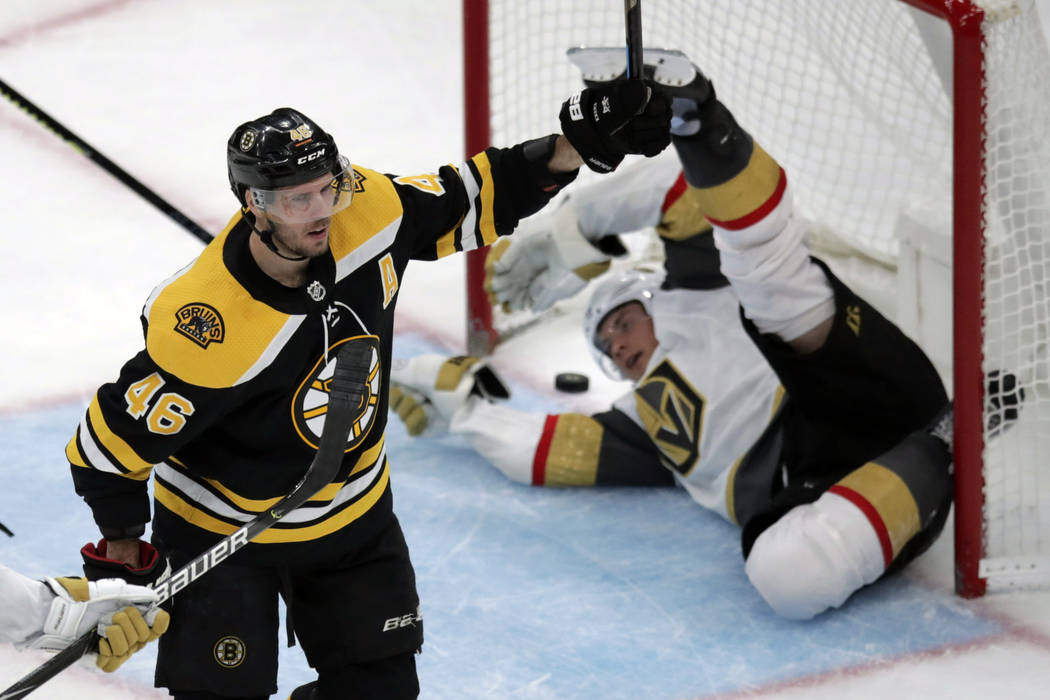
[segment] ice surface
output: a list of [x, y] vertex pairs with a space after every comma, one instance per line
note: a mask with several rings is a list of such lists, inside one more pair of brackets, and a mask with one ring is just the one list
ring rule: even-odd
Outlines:
[[[804, 624], [776, 619], [748, 586], [740, 560], [737, 531], [672, 489], [542, 490], [511, 484], [453, 439], [426, 443], [410, 440], [395, 421], [388, 432], [395, 504], [415, 561], [428, 639], [418, 662], [424, 698], [920, 698], [1044, 697], [1050, 681], [1050, 595], [1020, 592], [968, 603], [952, 595], [950, 531], [903, 576], [860, 593], [841, 610]], [[219, 230], [236, 206], [225, 179], [224, 140], [235, 124], [281, 105], [296, 105], [331, 131], [354, 161], [388, 172], [425, 172], [462, 157], [459, 4], [451, 0], [363, 2], [206, 0], [10, 0], [0, 5], [0, 77], [209, 230]], [[0, 284], [6, 302], [0, 376], [0, 518], [17, 536], [0, 536], [0, 561], [33, 576], [77, 572], [79, 546], [96, 535], [88, 510], [72, 492], [63, 452], [89, 393], [142, 344], [137, 312], [152, 286], [196, 255], [200, 245], [186, 232], [9, 103], [0, 103], [0, 181], [5, 187]], [[602, 378], [586, 354], [571, 307], [541, 334], [513, 341], [494, 358], [512, 380], [516, 405], [536, 411], [597, 410], [624, 388]], [[463, 351], [462, 259], [411, 266], [402, 287], [395, 352]], [[32, 698], [161, 698], [151, 686], [153, 651], [149, 649], [112, 676], [74, 667]], [[298, 649], [282, 649], [279, 698], [313, 677]], [[0, 688], [41, 662], [40, 657], [0, 646]], [[592, 390], [579, 398], [554, 394], [550, 383], [557, 370], [585, 371], [592, 378]]]

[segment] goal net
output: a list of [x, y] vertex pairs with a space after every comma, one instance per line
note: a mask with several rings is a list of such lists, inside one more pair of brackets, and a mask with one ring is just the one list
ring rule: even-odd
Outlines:
[[[1050, 299], [1045, 288], [1050, 264], [1050, 61], [1033, 0], [707, 0], [663, 0], [642, 3], [644, 46], [684, 50], [713, 81], [719, 96], [756, 140], [787, 169], [799, 212], [813, 222], [811, 245], [841, 276], [920, 343], [941, 370], [956, 400], [956, 570], [958, 591], [969, 597], [990, 588], [1050, 582], [1050, 468], [1042, 468], [1039, 454], [1050, 454], [1050, 386], [1047, 345], [1050, 340]], [[625, 33], [622, 3], [611, 0], [486, 0], [464, 0], [469, 151], [558, 131], [557, 114], [561, 100], [581, 87], [578, 71], [565, 58], [571, 46], [622, 46]], [[477, 256], [468, 262], [468, 308], [473, 352], [526, 321], [504, 317], [484, 301]]]

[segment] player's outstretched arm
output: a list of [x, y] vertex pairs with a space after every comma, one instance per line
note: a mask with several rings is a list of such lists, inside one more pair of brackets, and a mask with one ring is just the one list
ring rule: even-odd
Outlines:
[[575, 413], [553, 414], [523, 412], [497, 400], [510, 396], [491, 368], [473, 358], [424, 355], [396, 362], [391, 372], [391, 410], [399, 414], [412, 435], [436, 436], [446, 431], [464, 438], [476, 452], [513, 482], [534, 486], [575, 487], [602, 485], [669, 486], [675, 482], [670, 472], [660, 464], [659, 457], [643, 431], [619, 411], [613, 410], [591, 416]]
[[592, 240], [580, 230], [576, 208], [571, 198], [562, 202], [552, 216], [537, 215], [523, 221], [513, 237], [502, 239], [493, 245], [485, 263], [485, 288], [493, 305], [499, 305], [508, 313], [524, 310], [539, 312], [547, 310], [557, 301], [574, 296], [592, 279], [609, 269], [612, 257], [627, 253], [616, 235]]
[[613, 259], [627, 254], [619, 235], [645, 230], [649, 233], [661, 223], [681, 171], [679, 161], [671, 149], [656, 157], [637, 161], [613, 174], [583, 185], [561, 200], [552, 213], [540, 212], [522, 221], [512, 236], [495, 242], [485, 261], [485, 288], [491, 303], [510, 313], [525, 310], [544, 312], [556, 302], [574, 296], [591, 280], [605, 272]]

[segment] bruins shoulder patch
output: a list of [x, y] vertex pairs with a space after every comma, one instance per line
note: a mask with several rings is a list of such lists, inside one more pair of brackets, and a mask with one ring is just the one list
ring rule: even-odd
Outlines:
[[669, 360], [665, 359], [641, 382], [634, 392], [637, 409], [646, 431], [656, 447], [665, 465], [686, 477], [698, 461], [700, 440], [702, 432], [705, 399], [694, 389]]
[[184, 305], [175, 312], [176, 321], [175, 331], [191, 340], [203, 348], [207, 348], [210, 343], [222, 343], [225, 335], [225, 325], [220, 313], [210, 305], [198, 302], [193, 302]]

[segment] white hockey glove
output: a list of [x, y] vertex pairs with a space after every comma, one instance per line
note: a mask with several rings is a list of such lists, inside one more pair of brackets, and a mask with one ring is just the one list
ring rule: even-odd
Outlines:
[[454, 413], [474, 396], [482, 400], [506, 400], [510, 392], [492, 368], [473, 357], [465, 356], [422, 355], [406, 360], [393, 361], [391, 373], [390, 408], [399, 415], [410, 435], [432, 437], [445, 434]]
[[549, 217], [534, 217], [523, 221], [515, 234], [494, 244], [487, 257], [485, 287], [493, 305], [500, 305], [506, 313], [524, 310], [539, 312], [549, 309], [555, 302], [575, 295], [593, 278], [605, 272], [611, 264], [611, 257], [626, 251], [616, 236], [610, 236], [602, 240], [611, 244], [608, 251], [599, 248], [580, 231], [573, 201], [568, 199]]
[[18, 646], [25, 648], [57, 652], [90, 630], [95, 628], [102, 637], [99, 643], [97, 666], [108, 673], [114, 671], [134, 653], [163, 634], [167, 630], [170, 620], [168, 612], [152, 606], [156, 599], [156, 593], [149, 588], [129, 584], [119, 579], [106, 579], [90, 582], [83, 578], [49, 578], [45, 578], [45, 583], [55, 595], [44, 623], [42, 634]]

